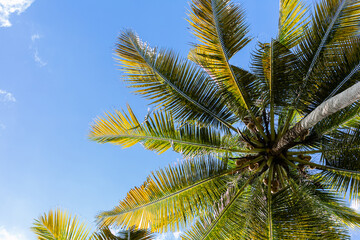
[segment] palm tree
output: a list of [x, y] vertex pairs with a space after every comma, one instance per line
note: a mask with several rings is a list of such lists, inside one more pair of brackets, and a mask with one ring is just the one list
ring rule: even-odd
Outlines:
[[360, 215], [348, 207], [342, 198], [348, 194], [350, 201], [359, 199], [360, 175], [360, 108], [359, 101], [360, 36], [360, 2], [351, 0], [320, 0], [312, 9], [299, 0], [280, 0], [278, 36], [267, 43], [258, 42], [251, 59], [251, 67], [247, 70], [231, 64], [231, 58], [251, 41], [243, 9], [237, 4], [229, 0], [192, 0], [188, 16], [192, 32], [197, 39], [186, 60], [169, 50], [151, 47], [130, 30], [120, 33], [116, 47], [116, 53], [128, 86], [136, 89], [135, 93], [149, 99], [156, 110], [147, 114], [144, 121], [138, 120], [129, 105], [126, 110], [109, 113], [97, 119], [92, 126], [90, 138], [101, 143], [112, 143], [126, 148], [140, 142], [146, 149], [161, 153], [171, 148], [186, 159], [181, 163], [152, 173], [144, 184], [129, 191], [126, 197], [113, 210], [101, 213], [98, 217], [99, 224], [147, 228], [154, 232], [173, 231], [177, 229], [186, 229], [183, 239], [349, 239], [347, 227], [360, 227]]
[[76, 216], [72, 216], [65, 211], [58, 209], [52, 212], [52, 210], [35, 220], [32, 228], [33, 232], [37, 235], [37, 240], [130, 240], [149, 240], [153, 239], [152, 234], [145, 230], [135, 230], [133, 227], [125, 231], [121, 231], [116, 235], [113, 234], [108, 226], [102, 228], [95, 232], [91, 233], [84, 223], [82, 223], [78, 220]]

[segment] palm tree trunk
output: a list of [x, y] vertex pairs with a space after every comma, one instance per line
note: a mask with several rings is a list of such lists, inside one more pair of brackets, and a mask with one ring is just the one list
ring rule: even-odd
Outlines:
[[280, 154], [282, 151], [291, 147], [297, 137], [301, 136], [303, 134], [309, 129], [314, 126], [320, 121], [332, 114], [352, 104], [360, 99], [360, 82], [356, 83], [356, 84], [342, 92], [329, 99], [325, 101], [304, 118], [300, 121], [293, 127], [284, 134], [276, 143], [273, 147], [272, 150], [274, 154]]

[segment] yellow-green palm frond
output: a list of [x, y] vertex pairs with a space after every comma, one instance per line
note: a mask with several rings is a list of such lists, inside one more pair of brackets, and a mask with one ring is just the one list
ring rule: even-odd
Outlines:
[[37, 235], [37, 239], [42, 240], [90, 240], [89, 230], [86, 228], [85, 224], [79, 222], [79, 221], [76, 217], [72, 216], [66, 212], [59, 209], [54, 211], [50, 210], [47, 214], [45, 214], [38, 219], [36, 219], [31, 230]]
[[[310, 80], [314, 86], [308, 99], [309, 104], [305, 112], [309, 113], [312, 111], [323, 102], [357, 83], [359, 78], [360, 60], [360, 37], [352, 37], [345, 41], [341, 41], [338, 46], [328, 50], [324, 55], [324, 62], [317, 67], [315, 76], [312, 76]], [[328, 118], [333, 120], [343, 118], [347, 111], [349, 112], [347, 120], [351, 120], [352, 116], [350, 113], [358, 103], [355, 103], [350, 106], [332, 115]]]
[[198, 39], [200, 43], [195, 45], [194, 53], [192, 59], [199, 63], [208, 70], [215, 81], [221, 87], [223, 95], [232, 95], [231, 100], [235, 102], [245, 110], [251, 110], [250, 98], [248, 94], [245, 90], [244, 84], [237, 77], [229, 62], [230, 58], [244, 47], [251, 40], [247, 35], [248, 31], [248, 27], [245, 21], [245, 16], [243, 10], [237, 5], [227, 0], [193, 0], [190, 6], [189, 21], [194, 34]]
[[304, 3], [300, 0], [280, 0], [279, 23], [279, 32], [278, 41], [289, 49], [297, 45], [302, 37], [304, 29], [306, 28], [308, 23], [308, 19], [307, 14], [308, 10]]
[[178, 127], [171, 113], [164, 111], [156, 111], [148, 115], [143, 123], [139, 122], [128, 104], [128, 113], [117, 111], [113, 114], [107, 112], [106, 117], [96, 120], [90, 132], [90, 138], [95, 141], [102, 143], [108, 142], [125, 147], [130, 147], [137, 143], [141, 143], [145, 148], [160, 153], [162, 153], [172, 147], [174, 151], [179, 152], [188, 157], [193, 156], [231, 152], [245, 153], [251, 151], [241, 148], [241, 141], [229, 142], [221, 136], [219, 132], [209, 127], [202, 127], [195, 124], [188, 124]]
[[[101, 213], [98, 217], [100, 224], [126, 226], [134, 226], [137, 228], [151, 228], [151, 231], [159, 231], [174, 230], [189, 223], [202, 211], [211, 207], [214, 201], [217, 201], [226, 190], [226, 184], [229, 178], [229, 172], [222, 161], [209, 158], [190, 161], [185, 161], [177, 165], [160, 170], [153, 173], [142, 186], [134, 188], [129, 192], [124, 200], [120, 201], [119, 205], [111, 211]], [[170, 220], [174, 217], [178, 219], [177, 223]]]
[[[205, 52], [200, 52], [203, 50], [199, 48], [192, 48], [188, 55], [188, 59], [194, 62], [205, 70], [208, 74], [212, 81], [216, 83], [222, 93], [223, 102], [227, 106], [229, 110], [241, 119], [248, 114], [247, 109], [242, 105], [238, 104], [237, 97], [238, 99], [238, 94], [228, 91], [228, 87], [221, 82], [223, 81], [217, 81], [216, 73], [214, 71], [215, 69], [212, 65], [213, 60], [209, 58]], [[247, 96], [249, 102], [255, 102], [261, 98], [261, 94], [263, 89], [264, 89], [263, 82], [257, 80], [257, 76], [250, 72], [234, 65], [229, 65], [236, 79], [242, 83], [243, 92], [245, 92]], [[258, 107], [251, 106], [254, 113], [256, 116], [256, 111], [259, 111]]]
[[245, 22], [245, 17], [244, 12], [239, 6], [228, 0], [193, 0], [190, 6], [191, 10], [189, 14], [190, 19], [189, 21], [192, 27], [193, 32], [198, 38], [202, 45], [196, 45], [201, 49], [206, 50], [206, 54], [212, 55], [214, 56], [223, 54], [227, 61], [245, 46], [251, 40], [247, 35], [249, 31], [248, 26]]
[[119, 36], [116, 51], [116, 55], [124, 73], [123, 77], [130, 87], [136, 88], [136, 93], [144, 96], [157, 106], [172, 112], [175, 118], [182, 121], [189, 120], [195, 120], [204, 124], [212, 124], [216, 126], [220, 126], [227, 130], [231, 129], [236, 130], [232, 125], [237, 119], [224, 105], [217, 86], [211, 81], [209, 76], [200, 68], [195, 64], [188, 60], [179, 58], [179, 56], [172, 52], [149, 47], [146, 43], [142, 42], [136, 34], [130, 31], [125, 31]]

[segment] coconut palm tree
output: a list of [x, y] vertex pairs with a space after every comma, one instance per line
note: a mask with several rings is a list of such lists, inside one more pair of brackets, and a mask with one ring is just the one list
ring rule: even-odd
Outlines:
[[92, 234], [85, 224], [80, 222], [76, 216], [72, 216], [65, 211], [58, 209], [52, 212], [52, 210], [35, 220], [32, 228], [33, 232], [37, 235], [37, 240], [131, 240], [149, 240], [153, 239], [153, 235], [145, 230], [135, 230], [133, 227], [128, 230], [118, 232], [118, 234], [113, 234], [108, 226], [105, 226]]
[[348, 207], [343, 198], [347, 194], [350, 201], [359, 199], [360, 175], [360, 106], [358, 101], [360, 97], [359, 69], [360, 65], [360, 1], [346, 0], [322, 0], [309, 7], [300, 0], [280, 0], [278, 35], [267, 42], [258, 42], [251, 58], [250, 68], [246, 69], [233, 65], [231, 58], [252, 40], [243, 10], [237, 3], [229, 0], [192, 0], [188, 15], [191, 31], [197, 39], [186, 60], [170, 50], [151, 47], [130, 30], [121, 33], [115, 48], [125, 81], [138, 94], [150, 100], [155, 110], [147, 114], [144, 121], [139, 120], [128, 105], [127, 110], [110, 112], [96, 120], [91, 129], [90, 138], [101, 143], [112, 143], [126, 148], [140, 142], [146, 149], [161, 153], [171, 148], [186, 159], [180, 164], [154, 172], [148, 177], [144, 184], [129, 191], [126, 197], [114, 209], [100, 214], [98, 218], [100, 224], [148, 228], [154, 232], [186, 230], [183, 239], [349, 239], [347, 227], [360, 227], [360, 215]]

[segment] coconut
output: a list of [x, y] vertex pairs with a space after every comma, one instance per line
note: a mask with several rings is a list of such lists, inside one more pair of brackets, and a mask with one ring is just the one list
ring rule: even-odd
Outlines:
[[259, 163], [253, 163], [249, 165], [249, 170], [252, 171], [256, 170], [259, 166]]
[[268, 186], [268, 178], [264, 178], [263, 181], [264, 185], [267, 186]]

